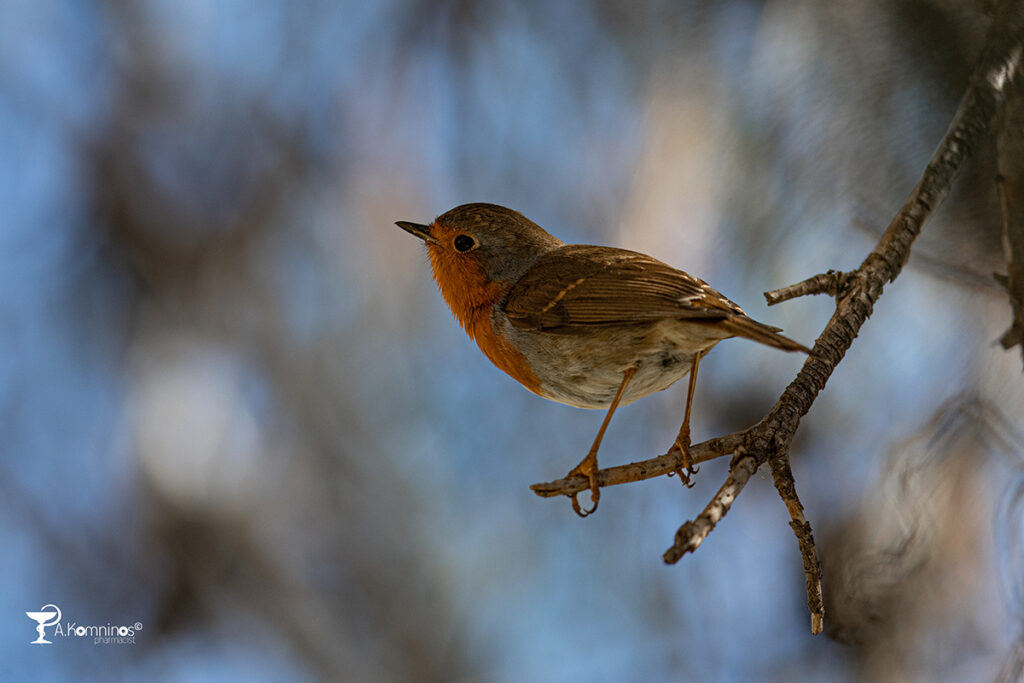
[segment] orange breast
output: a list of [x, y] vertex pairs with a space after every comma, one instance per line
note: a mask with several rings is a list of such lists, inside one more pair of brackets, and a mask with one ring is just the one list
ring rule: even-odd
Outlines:
[[445, 249], [430, 245], [429, 253], [434, 277], [445, 300], [461, 325], [492, 363], [515, 379], [532, 392], [540, 394], [540, 382], [524, 356], [510, 343], [496, 332], [491, 323], [491, 315], [494, 305], [504, 297], [511, 285], [488, 281], [481, 263], [472, 256], [456, 256]]
[[485, 316], [481, 310], [482, 314], [476, 317], [467, 331], [476, 341], [480, 348], [493, 364], [505, 372], [535, 394], [542, 395], [540, 391], [540, 382], [523, 354], [519, 351], [503, 337], [496, 333], [490, 319], [489, 310]]

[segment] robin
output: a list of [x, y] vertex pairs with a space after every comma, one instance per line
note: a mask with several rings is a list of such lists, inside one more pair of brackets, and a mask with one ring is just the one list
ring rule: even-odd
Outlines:
[[[806, 347], [779, 334], [780, 329], [752, 320], [740, 307], [701, 280], [642, 253], [602, 246], [567, 245], [516, 211], [495, 204], [473, 203], [452, 208], [428, 225], [399, 221], [396, 225], [426, 242], [434, 279], [456, 319], [492, 363], [537, 395], [575, 407], [608, 410], [589, 452], [567, 476], [583, 475], [589, 482], [592, 507], [583, 511], [574, 493], [571, 498], [574, 511], [583, 518], [596, 510], [599, 500], [597, 451], [616, 408], [666, 388], [689, 373], [690, 379], [683, 423], [670, 451], [679, 451], [689, 474], [690, 413], [699, 361], [718, 341], [733, 337], [749, 339], [781, 350], [810, 352]], [[680, 470], [676, 471], [686, 484], [690, 478]]]

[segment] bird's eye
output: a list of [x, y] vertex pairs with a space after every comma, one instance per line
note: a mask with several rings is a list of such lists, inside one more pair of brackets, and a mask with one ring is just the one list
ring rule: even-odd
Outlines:
[[454, 240], [453, 244], [455, 249], [459, 252], [466, 252], [472, 249], [476, 246], [476, 241], [470, 235], [460, 234]]

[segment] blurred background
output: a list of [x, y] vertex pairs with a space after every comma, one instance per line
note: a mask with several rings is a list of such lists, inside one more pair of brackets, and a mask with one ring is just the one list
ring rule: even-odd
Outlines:
[[[987, 27], [986, 4], [947, 0], [599, 2], [228, 0], [6, 0], [0, 4], [0, 636], [2, 680], [497, 681], [743, 680], [814, 681], [1016, 680], [1023, 660], [1024, 385], [1020, 355], [993, 345], [1010, 322], [1008, 302], [990, 277], [1002, 264], [992, 146], [981, 148], [797, 433], [793, 468], [825, 565], [827, 635], [810, 637], [799, 552], [769, 475], [760, 472], [698, 553], [669, 568], [660, 561], [678, 525], [699, 512], [724, 479], [727, 461], [706, 463], [691, 491], [666, 478], [606, 490], [598, 515], [581, 522], [564, 499], [537, 499], [527, 486], [564, 475], [584, 455], [603, 416], [539, 399], [494, 368], [455, 324], [431, 280], [424, 246], [392, 224], [397, 219], [425, 222], [457, 204], [484, 200], [515, 207], [565, 241], [607, 244], [644, 251], [706, 279], [752, 314], [809, 344], [834, 310], [827, 297], [799, 299], [769, 310], [760, 294], [831, 268], [856, 268], [909, 193], [952, 116]], [[692, 422], [696, 441], [748, 426], [765, 413], [800, 367], [800, 357], [729, 340], [703, 362]], [[665, 453], [681, 421], [685, 382], [617, 412], [601, 451], [604, 466]], [[94, 645], [88, 637], [32, 647], [34, 623], [23, 614], [50, 602], [77, 624], [142, 623], [135, 645]]]

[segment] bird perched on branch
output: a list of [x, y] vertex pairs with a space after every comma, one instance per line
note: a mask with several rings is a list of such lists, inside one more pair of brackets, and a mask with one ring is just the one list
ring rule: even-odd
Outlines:
[[518, 212], [495, 204], [476, 203], [457, 206], [426, 225], [402, 221], [395, 224], [426, 243], [435, 281], [457, 320], [492, 363], [537, 395], [572, 406], [608, 410], [590, 451], [567, 476], [583, 475], [588, 480], [593, 506], [584, 512], [574, 493], [571, 500], [576, 513], [584, 517], [596, 510], [599, 500], [597, 452], [615, 408], [666, 388], [689, 373], [690, 381], [683, 423], [671, 449], [680, 453], [687, 470], [691, 472], [688, 449], [690, 445], [689, 421], [698, 364], [702, 356], [723, 339], [740, 336], [781, 350], [809, 352], [804, 346], [779, 334], [780, 330], [749, 318], [742, 309], [703, 281], [644, 254], [612, 247], [564, 244]]

